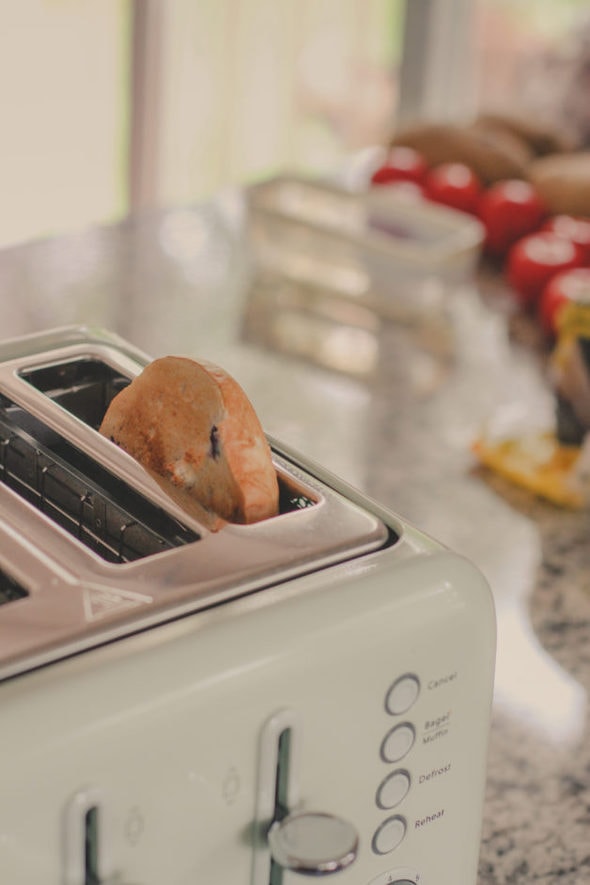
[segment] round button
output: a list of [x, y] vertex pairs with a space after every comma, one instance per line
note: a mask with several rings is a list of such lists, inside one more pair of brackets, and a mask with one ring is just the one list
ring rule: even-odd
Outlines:
[[420, 691], [420, 683], [418, 677], [412, 674], [406, 674], [395, 681], [389, 689], [386, 696], [385, 705], [387, 712], [393, 715], [398, 715], [407, 711], [416, 701]]
[[409, 790], [411, 781], [409, 773], [404, 770], [396, 770], [385, 778], [378, 788], [376, 798], [377, 805], [384, 809], [391, 809], [400, 803], [405, 797]]
[[395, 816], [384, 821], [374, 834], [372, 842], [372, 847], [374, 852], [381, 855], [387, 854], [394, 850], [402, 841], [406, 832], [406, 822], [404, 818], [400, 816]]
[[381, 747], [381, 755], [384, 761], [389, 762], [396, 762], [400, 760], [407, 754], [414, 744], [415, 738], [415, 731], [413, 726], [406, 722], [396, 726], [388, 732], [383, 741]]

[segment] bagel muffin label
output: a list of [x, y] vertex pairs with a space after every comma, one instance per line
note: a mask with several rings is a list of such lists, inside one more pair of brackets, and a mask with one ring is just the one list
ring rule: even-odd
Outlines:
[[428, 744], [445, 737], [448, 733], [451, 720], [451, 710], [448, 710], [441, 714], [425, 721], [423, 729], [423, 735], [422, 740], [423, 744]]

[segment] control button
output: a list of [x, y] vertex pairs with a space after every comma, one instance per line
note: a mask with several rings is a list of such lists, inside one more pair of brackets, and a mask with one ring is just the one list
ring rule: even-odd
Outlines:
[[383, 741], [381, 747], [381, 755], [384, 761], [389, 762], [396, 762], [400, 760], [407, 754], [414, 744], [415, 738], [415, 730], [411, 723], [404, 722], [396, 726], [388, 732]]
[[385, 778], [378, 788], [376, 798], [377, 805], [384, 809], [391, 809], [400, 803], [405, 797], [409, 790], [411, 781], [409, 773], [404, 770], [397, 770]]
[[389, 689], [386, 696], [385, 705], [387, 712], [393, 715], [398, 715], [404, 713], [414, 704], [418, 697], [420, 690], [420, 682], [417, 676], [410, 674], [406, 674], [395, 681]]
[[372, 847], [374, 852], [381, 855], [387, 854], [394, 850], [402, 841], [406, 832], [406, 822], [404, 818], [400, 816], [395, 816], [384, 821], [374, 834], [372, 842]]

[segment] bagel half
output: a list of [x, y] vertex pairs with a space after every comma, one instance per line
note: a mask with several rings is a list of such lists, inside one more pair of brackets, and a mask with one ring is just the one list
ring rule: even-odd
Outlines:
[[238, 383], [219, 366], [182, 357], [169, 356], [153, 361], [111, 401], [98, 431], [123, 449], [151, 473], [170, 485], [170, 492], [177, 501], [187, 496], [208, 512], [227, 522], [249, 524], [275, 516], [278, 511], [278, 482], [269, 446], [253, 406]]

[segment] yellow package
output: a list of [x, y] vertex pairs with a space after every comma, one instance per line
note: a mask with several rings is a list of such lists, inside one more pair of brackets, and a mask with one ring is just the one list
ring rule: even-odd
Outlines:
[[514, 483], [559, 506], [579, 509], [589, 504], [584, 489], [584, 472], [582, 468], [582, 448], [577, 446], [567, 446], [560, 444], [554, 434], [548, 433], [533, 433], [521, 437], [497, 441], [480, 439], [474, 443], [473, 450], [481, 463]]

